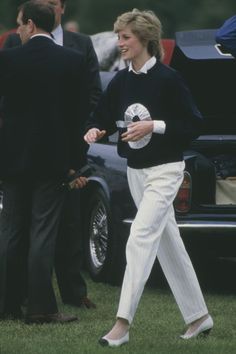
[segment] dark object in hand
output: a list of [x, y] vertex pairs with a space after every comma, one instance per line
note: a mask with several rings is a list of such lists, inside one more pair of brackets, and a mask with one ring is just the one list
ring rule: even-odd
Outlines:
[[72, 190], [74, 187], [74, 183], [77, 178], [82, 177], [88, 177], [92, 174], [92, 170], [90, 166], [89, 165], [85, 165], [85, 166], [78, 170], [73, 174], [69, 176], [68, 177], [65, 183], [63, 183], [63, 187], [66, 187], [68, 190]]

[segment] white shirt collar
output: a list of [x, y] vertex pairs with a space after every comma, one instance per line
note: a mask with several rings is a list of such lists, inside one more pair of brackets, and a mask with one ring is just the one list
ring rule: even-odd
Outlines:
[[31, 39], [35, 37], [39, 37], [39, 36], [48, 38], [52, 40], [53, 40], [51, 36], [46, 34], [42, 34], [44, 33], [40, 34], [36, 34], [29, 38]]
[[148, 70], [152, 68], [156, 63], [156, 57], [152, 56], [149, 60], [147, 60], [140, 70], [136, 71], [133, 67], [132, 62], [130, 62], [128, 71], [132, 71], [136, 74], [139, 74], [144, 73], [142, 74], [147, 74]]
[[63, 30], [61, 24], [57, 26], [52, 32], [52, 34], [54, 38], [55, 43], [62, 46], [63, 44]]

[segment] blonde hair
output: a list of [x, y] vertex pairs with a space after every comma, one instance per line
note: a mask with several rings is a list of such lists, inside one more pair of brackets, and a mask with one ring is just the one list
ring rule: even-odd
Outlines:
[[132, 11], [121, 14], [123, 15], [118, 16], [116, 21], [114, 24], [114, 32], [117, 33], [122, 30], [129, 24], [131, 30], [139, 39], [144, 45], [147, 45], [147, 50], [151, 56], [155, 56], [162, 61], [164, 54], [164, 50], [161, 41], [162, 30], [162, 26], [160, 21], [157, 16], [153, 12], [148, 10], [142, 11], [137, 9], [133, 9]]

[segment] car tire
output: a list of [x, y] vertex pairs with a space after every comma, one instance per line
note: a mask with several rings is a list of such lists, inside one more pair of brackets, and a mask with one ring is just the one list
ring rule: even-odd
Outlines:
[[117, 259], [119, 259], [118, 254], [117, 255], [119, 247], [117, 238], [114, 230], [109, 201], [102, 188], [97, 188], [90, 194], [91, 196], [88, 205], [86, 216], [85, 236], [86, 254], [86, 267], [92, 279], [98, 282], [107, 282], [111, 284], [117, 284], [117, 280], [121, 272]]

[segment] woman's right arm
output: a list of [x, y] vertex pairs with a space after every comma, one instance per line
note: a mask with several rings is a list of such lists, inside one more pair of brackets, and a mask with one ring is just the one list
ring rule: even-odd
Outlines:
[[116, 120], [115, 116], [116, 110], [116, 101], [114, 101], [114, 97], [116, 98], [115, 90], [116, 86], [111, 81], [107, 88], [103, 93], [94, 111], [91, 115], [85, 125], [85, 131], [84, 140], [90, 144], [95, 142], [100, 139], [106, 135], [108, 136], [111, 135], [117, 131]]
[[102, 131], [96, 128], [92, 128], [87, 131], [87, 132], [84, 136], [84, 140], [89, 144], [93, 143], [99, 140], [106, 134], [106, 130], [102, 130]]

